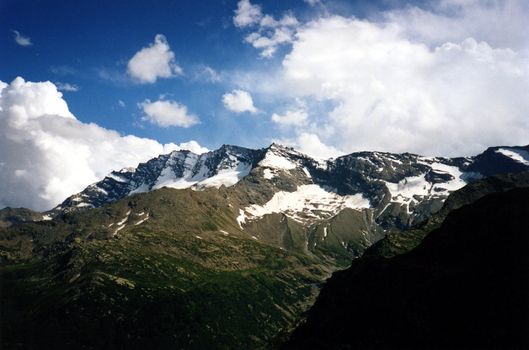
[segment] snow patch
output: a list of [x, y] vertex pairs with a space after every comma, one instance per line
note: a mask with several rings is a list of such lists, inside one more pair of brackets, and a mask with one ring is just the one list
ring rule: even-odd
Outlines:
[[91, 184], [93, 185], [88, 186], [88, 188], [97, 192], [99, 192], [103, 194], [104, 195], [108, 195], [108, 192], [104, 189], [100, 187], [95, 184]]
[[425, 196], [429, 194], [432, 188], [432, 184], [425, 180], [425, 175], [418, 175], [420, 176], [409, 177], [405, 178], [397, 183], [386, 182], [386, 186], [390, 192], [392, 197], [392, 201], [406, 204], [410, 202], [415, 194], [416, 195]]
[[109, 174], [106, 177], [114, 180], [118, 182], [126, 182], [129, 181], [125, 178], [117, 174], [115, 173], [117, 172], [113, 172]]
[[218, 174], [204, 180], [198, 183], [198, 187], [214, 187], [218, 188], [223, 185], [228, 187], [235, 185], [239, 181], [250, 173], [251, 169], [251, 164], [242, 163], [238, 163], [235, 169], [227, 169], [219, 171]]
[[164, 168], [152, 189], [156, 189], [164, 187], [179, 189], [183, 189], [193, 187], [197, 188], [210, 187], [232, 186], [250, 173], [251, 169], [251, 164], [239, 162], [237, 158], [232, 155], [227, 155], [231, 163], [224, 168], [218, 169], [215, 175], [210, 174], [211, 171], [206, 164], [207, 156], [200, 157], [194, 154], [190, 153], [185, 155], [183, 175], [178, 177], [174, 172], [173, 167], [177, 160], [173, 158], [169, 159], [165, 168]]
[[150, 189], [149, 185], [145, 184], [143, 184], [141, 185], [132, 191], [131, 191], [129, 195], [135, 194], [138, 193], [144, 193], [149, 191]]
[[263, 172], [263, 176], [264, 178], [269, 180], [275, 177], [276, 175], [275, 173], [270, 170], [271, 169], [265, 168]]
[[126, 215], [121, 221], [117, 223], [117, 225], [121, 225], [125, 223], [128, 219], [131, 212], [130, 208], [127, 213], [126, 214]]
[[[205, 175], [202, 166], [199, 172], [193, 176], [193, 170], [197, 164], [199, 157], [198, 155], [191, 153], [186, 154], [174, 153], [167, 162], [165, 167], [162, 171], [156, 182], [152, 187], [152, 189], [156, 189], [164, 187], [179, 189], [189, 188], [198, 182], [204, 179]], [[183, 164], [183, 171], [182, 176], [176, 176], [173, 168], [180, 159], [181, 162], [181, 157], [185, 157]]]
[[496, 152], [501, 154], [509, 158], [510, 158], [519, 163], [529, 166], [529, 152], [528, 152], [524, 150], [514, 149], [501, 148], [497, 150], [496, 151]]
[[136, 226], [141, 224], [149, 219], [149, 215], [146, 216], [146, 217], [140, 220], [134, 224]]
[[465, 186], [467, 182], [463, 180], [463, 174], [459, 168], [455, 166], [451, 166], [436, 162], [429, 164], [432, 169], [438, 172], [444, 172], [450, 174], [453, 178], [452, 180], [439, 184], [434, 184], [434, 189], [438, 189], [443, 188], [450, 192], [455, 191]]
[[113, 236], [114, 236], [127, 225], [124, 224], [120, 226], [115, 230], [114, 229]]
[[260, 161], [258, 165], [274, 169], [291, 170], [296, 168], [296, 164], [284, 157], [269, 151], [266, 155], [264, 159]]
[[391, 204], [391, 202], [390, 202], [388, 203], [384, 206], [384, 207], [379, 213], [377, 216], [377, 218], [380, 217]]
[[247, 223], [246, 222], [246, 217], [245, 213], [241, 208], [239, 211], [239, 215], [236, 219], [241, 229], [243, 229], [242, 223], [243, 224]]
[[371, 207], [368, 199], [364, 198], [362, 194], [343, 196], [330, 192], [315, 184], [299, 186], [295, 192], [286, 192], [282, 191], [275, 193], [271, 200], [262, 206], [258, 205], [252, 205], [245, 208], [245, 212], [251, 215], [252, 219], [261, 217], [267, 214], [276, 213], [284, 213], [293, 219], [297, 221], [303, 222], [310, 218], [327, 218], [333, 216], [345, 208], [359, 209]]
[[[439, 183], [431, 183], [426, 180], [425, 174], [405, 178], [397, 183], [385, 182], [386, 186], [391, 194], [391, 202], [396, 203], [404, 204], [408, 206], [409, 213], [409, 206], [412, 202], [416, 201], [414, 196], [429, 197], [433, 198], [440, 197], [446, 197], [450, 193], [464, 187], [467, 183], [463, 178], [465, 176], [458, 167], [452, 166], [437, 162], [427, 162], [433, 160], [424, 161], [424, 157], [423, 160], [418, 160], [418, 163], [427, 165], [433, 170], [439, 173], [451, 174], [452, 179], [448, 181]], [[387, 208], [389, 203], [379, 214], [379, 217]]]
[[77, 204], [76, 203], [76, 207], [80, 208], [85, 207], [93, 207], [93, 205], [88, 203], [82, 202]]
[[315, 161], [315, 164], [316, 168], [320, 169], [325, 171], [328, 170], [328, 165], [330, 160], [331, 162], [332, 158], [328, 159], [318, 158], [313, 158], [313, 161]]
[[[126, 226], [126, 222], [129, 218], [131, 211], [131, 209], [129, 209], [125, 215], [126, 215], [122, 220], [117, 223], [116, 224], [118, 227], [114, 230], [113, 235], [114, 236]], [[110, 227], [114, 225], [114, 224], [111, 224], [107, 227]]]

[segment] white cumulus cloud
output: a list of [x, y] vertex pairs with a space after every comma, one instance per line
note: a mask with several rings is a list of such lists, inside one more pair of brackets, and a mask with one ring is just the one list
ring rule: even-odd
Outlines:
[[245, 41], [251, 44], [255, 49], [261, 50], [260, 55], [264, 58], [271, 58], [275, 53], [280, 45], [291, 43], [293, 39], [294, 31], [290, 28], [283, 26], [279, 27], [276, 27], [272, 30], [253, 32], [245, 37]]
[[321, 158], [326, 159], [331, 158], [335, 158], [344, 154], [345, 153], [339, 150], [334, 147], [324, 144], [317, 135], [312, 133], [302, 132], [297, 137], [295, 141], [295, 145], [299, 148], [300, 151], [310, 155], [317, 158]]
[[175, 126], [187, 128], [199, 123], [199, 118], [195, 115], [189, 113], [186, 106], [177, 102], [170, 100], [159, 100], [152, 102], [148, 99], [138, 105], [143, 111], [145, 115], [143, 119], [163, 127]]
[[260, 6], [251, 4], [250, 0], [240, 0], [235, 11], [235, 15], [233, 19], [234, 24], [238, 27], [244, 27], [255, 24], [259, 22], [262, 16], [261, 10]]
[[14, 35], [14, 39], [17, 44], [24, 47], [31, 46], [32, 44], [31, 40], [29, 37], [23, 36], [20, 32], [16, 30], [12, 30], [12, 31]]
[[229, 110], [237, 113], [248, 112], [253, 113], [257, 113], [258, 109], [254, 106], [252, 97], [249, 92], [242, 90], [236, 89], [232, 91], [224, 94], [222, 100], [225, 107]]
[[529, 89], [529, 75], [528, 56], [510, 49], [492, 47], [486, 42], [468, 38], [432, 47], [407, 37], [398, 25], [391, 23], [379, 24], [336, 16], [314, 22], [299, 31], [293, 49], [283, 62], [285, 81], [289, 88], [306, 96], [315, 96], [321, 100], [333, 101], [337, 104], [329, 113], [325, 123], [333, 127], [334, 133], [329, 137], [335, 145], [348, 151], [371, 149], [390, 151], [407, 151], [437, 155], [456, 155], [476, 153], [491, 145], [528, 143], [529, 128], [527, 116], [529, 101], [526, 93]]
[[[292, 48], [285, 56], [280, 67], [274, 72], [248, 74], [235, 83], [284, 103], [289, 99], [310, 100], [315, 113], [311, 112], [303, 126], [296, 132], [316, 135], [322, 143], [343, 151], [375, 150], [449, 156], [477, 154], [489, 146], [523, 144], [529, 143], [529, 97], [529, 31], [524, 29], [529, 20], [529, 4], [524, 1], [439, 0], [417, 7], [409, 6], [384, 12], [362, 20], [352, 17], [328, 14], [293, 27]], [[275, 121], [283, 119], [278, 114]]]
[[194, 76], [195, 80], [208, 82], [209, 83], [218, 83], [222, 81], [222, 79], [221, 74], [211, 67], [206, 65], [201, 65], [196, 69], [195, 74]]
[[90, 184], [101, 179], [112, 170], [133, 166], [158, 155], [182, 148], [200, 150], [200, 146], [194, 142], [185, 143], [180, 145], [170, 144], [163, 145], [154, 140], [129, 135], [123, 137], [116, 131], [105, 129], [93, 123], [86, 124], [79, 121], [72, 114], [58, 89], [52, 82], [27, 82], [20, 77], [7, 84], [0, 81], [0, 206], [26, 207], [38, 210], [50, 209], [72, 194], [80, 191]]
[[334, 147], [324, 144], [316, 134], [308, 132], [301, 132], [293, 138], [276, 139], [272, 141], [295, 148], [301, 152], [315, 158], [324, 159], [335, 158], [344, 154], [345, 153], [339, 150]]
[[182, 74], [182, 68], [175, 63], [175, 54], [171, 49], [164, 35], [158, 33], [155, 37], [154, 42], [138, 51], [128, 62], [128, 72], [130, 76], [142, 83], [154, 83], [159, 78], [168, 78]]
[[181, 143], [175, 147], [175, 150], [188, 150], [196, 154], [201, 154], [206, 153], [210, 151], [208, 148], [204, 147], [201, 146], [197, 141], [193, 140], [190, 141]]
[[285, 113], [281, 115], [274, 113], [271, 118], [272, 121], [278, 124], [283, 125], [296, 125], [301, 126], [306, 122], [308, 117], [308, 113], [302, 108], [297, 108], [299, 109], [285, 111]]
[[236, 26], [242, 28], [249, 27], [252, 31], [245, 37], [245, 41], [260, 51], [261, 58], [271, 58], [280, 46], [291, 43], [294, 38], [295, 30], [300, 24], [294, 15], [290, 13], [283, 14], [282, 18], [277, 20], [271, 15], [263, 14], [259, 5], [253, 5], [247, 0], [240, 0], [233, 19]]
[[322, 4], [320, 0], [304, 0], [304, 2], [305, 2], [311, 6], [321, 5]]
[[57, 82], [55, 84], [57, 88], [59, 91], [70, 92], [75, 92], [79, 91], [79, 87], [78, 86], [74, 84]]

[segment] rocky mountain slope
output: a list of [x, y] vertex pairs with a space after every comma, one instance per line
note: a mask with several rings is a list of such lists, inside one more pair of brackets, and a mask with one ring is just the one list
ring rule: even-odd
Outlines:
[[21, 223], [39, 221], [51, 219], [51, 217], [41, 213], [33, 211], [29, 209], [23, 208], [11, 208], [7, 207], [0, 210], [0, 227], [9, 227]]
[[[100, 208], [66, 214], [61, 219], [16, 225], [0, 232], [2, 250], [11, 254], [0, 268], [1, 293], [0, 300], [1, 343], [7, 348], [154, 348], [216, 349], [237, 348], [263, 348], [280, 340], [282, 331], [289, 329], [314, 300], [320, 283], [337, 267], [334, 263], [260, 242], [242, 231], [230, 210], [224, 192], [161, 189], [157, 191], [135, 195]], [[5, 244], [15, 237], [13, 245]]]
[[221, 187], [220, 185], [232, 186], [250, 172], [262, 152], [235, 146], [222, 146], [220, 149], [200, 155], [195, 154], [189, 151], [175, 151], [169, 154], [165, 154], [141, 164], [136, 168], [127, 168], [112, 172], [103, 180], [89, 186], [83, 191], [66, 199], [63, 203], [53, 210], [52, 213], [87, 207], [98, 207], [125, 197], [132, 194], [146, 192], [164, 187], [179, 189], [190, 188]]
[[[322, 256], [340, 261], [339, 265], [347, 265], [351, 257], [360, 256], [364, 250], [389, 232], [407, 229], [417, 222], [422, 222], [440, 209], [448, 195], [468, 183], [491, 174], [529, 170], [529, 147], [494, 147], [475, 157], [449, 159], [426, 157], [410, 154], [393, 154], [377, 152], [361, 152], [327, 160], [316, 160], [287, 147], [273, 144], [266, 149], [252, 150], [234, 146], [224, 146], [215, 151], [199, 155], [186, 151], [176, 151], [141, 164], [137, 168], [115, 171], [101, 181], [72, 196], [44, 216], [59, 218], [69, 213], [98, 207], [135, 194], [144, 193], [165, 187], [169, 188], [199, 190], [227, 188], [228, 207], [236, 218], [239, 226], [250, 237], [289, 250]], [[4, 259], [14, 255], [0, 251], [0, 256]], [[120, 230], [128, 223], [123, 223], [112, 230]]]
[[402, 231], [437, 212], [451, 192], [487, 174], [529, 170], [527, 147], [497, 147], [471, 158], [431, 158], [408, 154], [399, 155], [379, 152], [361, 152], [325, 161], [313, 159], [290, 148], [274, 144], [264, 150], [252, 150], [229, 145], [201, 156], [182, 150], [158, 157], [133, 169], [117, 171], [68, 199], [52, 211], [45, 213], [32, 213], [23, 209], [5, 209], [1, 218], [5, 223], [0, 229], [0, 262], [2, 342], [12, 347], [42, 348], [60, 342], [60, 347], [113, 348], [269, 348], [279, 344], [313, 303], [321, 285], [332, 272], [349, 266], [352, 260], [382, 238]]
[[[526, 220], [529, 213], [529, 187], [519, 187], [523, 181], [527, 185], [527, 173], [520, 176], [502, 177], [486, 181], [457, 193], [453, 200], [462, 204], [479, 197], [474, 203], [462, 206], [450, 212], [439, 227], [422, 235], [423, 241], [407, 253], [399, 254], [391, 251], [392, 255], [380, 249], [354, 261], [349, 269], [334, 274], [324, 287], [315, 305], [311, 308], [306, 323], [299, 327], [284, 348], [289, 349], [321, 348], [334, 349], [525, 349], [529, 347], [527, 332], [529, 325], [529, 237]], [[496, 189], [501, 191], [485, 195], [487, 191]]]

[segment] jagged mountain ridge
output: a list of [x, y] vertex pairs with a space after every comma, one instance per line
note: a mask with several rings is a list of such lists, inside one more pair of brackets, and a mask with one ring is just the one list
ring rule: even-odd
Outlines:
[[[343, 201], [342, 205], [331, 206], [330, 214], [334, 215], [345, 208], [362, 209], [372, 209], [378, 223], [385, 229], [396, 227], [402, 229], [426, 218], [441, 207], [448, 194], [462, 187], [469, 182], [498, 173], [514, 173], [529, 170], [529, 146], [519, 147], [491, 147], [478, 156], [456, 158], [426, 157], [408, 153], [398, 154], [379, 152], [359, 152], [327, 160], [316, 160], [289, 147], [273, 144], [268, 148], [256, 150], [235, 146], [224, 145], [217, 150], [200, 155], [187, 151], [175, 151], [169, 154], [160, 156], [138, 166], [113, 172], [104, 179], [89, 186], [83, 191], [68, 198], [60, 205], [50, 212], [54, 215], [73, 210], [101, 206], [133, 194], [167, 187], [180, 189], [189, 188], [198, 190], [212, 187], [233, 186], [250, 175], [260, 179], [262, 186], [273, 187], [273, 192], [294, 193], [286, 198], [266, 198], [266, 202], [250, 203], [262, 207], [269, 206], [264, 210], [252, 210], [263, 213], [282, 212], [299, 221], [300, 216], [291, 210], [270, 204], [271, 200], [293, 200], [292, 205], [300, 205], [299, 201], [317, 203], [321, 210], [329, 202]], [[246, 222], [254, 216], [249, 205], [241, 215], [241, 224]], [[290, 178], [289, 187], [275, 186], [286, 178]], [[314, 207], [306, 210], [310, 214], [316, 211]], [[355, 200], [346, 196], [357, 196]]]
[[41, 213], [33, 211], [29, 209], [23, 208], [13, 208], [7, 207], [0, 210], [0, 227], [9, 227], [21, 223], [27, 222], [40, 221], [48, 219], [49, 217]]
[[152, 159], [145, 163], [139, 164], [137, 168], [126, 168], [112, 172], [102, 180], [91, 185], [81, 192], [68, 198], [51, 212], [69, 211], [74, 208], [97, 207], [120, 199], [132, 194], [150, 191], [166, 186], [180, 189], [192, 187], [196, 188], [214, 186], [221, 184], [234, 184], [248, 173], [261, 152], [240, 147], [224, 145], [218, 150], [199, 155], [187, 150], [175, 151]]

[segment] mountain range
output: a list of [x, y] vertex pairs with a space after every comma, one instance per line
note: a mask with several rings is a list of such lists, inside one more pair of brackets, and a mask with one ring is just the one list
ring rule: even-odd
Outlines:
[[529, 146], [493, 147], [474, 157], [447, 158], [377, 152], [360, 152], [325, 160], [312, 158], [291, 148], [273, 144], [265, 149], [256, 150], [226, 145], [217, 150], [199, 155], [188, 151], [176, 151], [130, 168], [114, 171], [102, 180], [71, 196], [54, 209], [43, 213], [7, 208], [0, 211], [0, 257], [2, 342], [12, 347], [155, 348], [223, 349], [228, 348], [274, 348], [283, 343], [315, 300], [325, 280], [335, 271], [347, 268], [360, 256], [396, 256], [411, 251], [454, 210], [489, 193], [527, 186], [527, 179], [517, 175], [529, 171]]
[[[83, 191], [68, 198], [50, 212], [51, 216], [75, 210], [98, 207], [136, 193], [143, 193], [164, 187], [182, 189], [202, 190], [208, 188], [231, 187], [244, 180], [239, 187], [252, 192], [258, 187], [260, 192], [271, 190], [264, 198], [249, 198], [238, 204], [242, 206], [239, 220], [245, 223], [247, 218], [251, 221], [269, 213], [285, 213], [301, 222], [305, 219], [324, 217], [326, 212], [332, 216], [344, 208], [373, 210], [378, 224], [385, 229], [396, 227], [401, 229], [423, 220], [433, 212], [439, 210], [449, 193], [462, 187], [468, 183], [494, 174], [523, 172], [529, 168], [529, 147], [492, 147], [477, 156], [456, 158], [426, 157], [408, 153], [396, 154], [377, 152], [359, 152], [333, 159], [315, 159], [284, 146], [273, 144], [268, 148], [256, 150], [226, 145], [217, 150], [198, 155], [188, 151], [176, 151], [153, 159], [134, 168], [127, 168], [112, 172], [102, 180], [89, 186]], [[318, 205], [318, 209], [301, 204], [309, 201]]]

